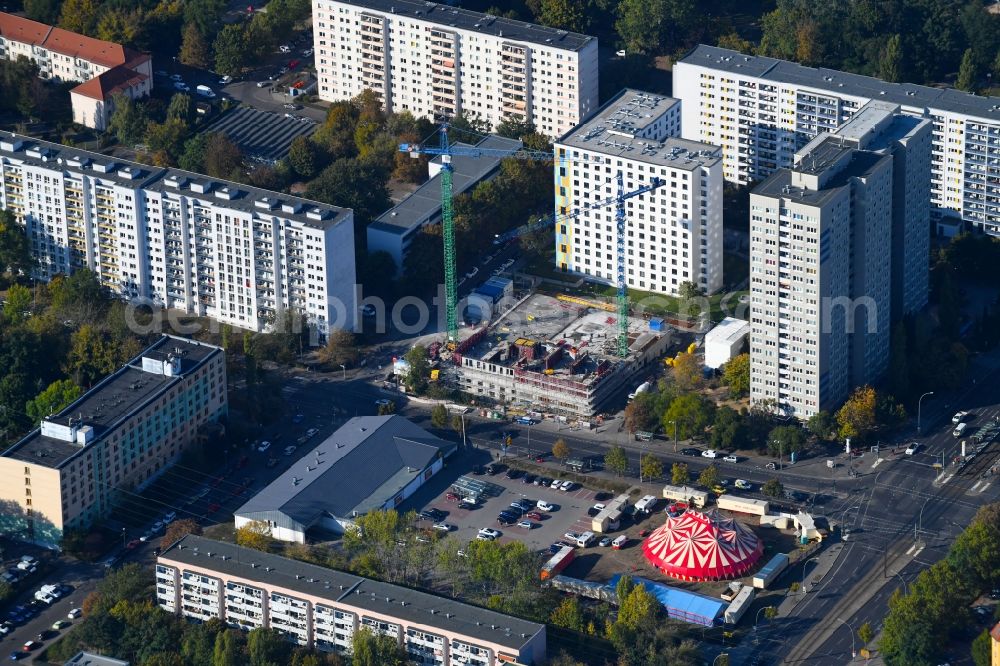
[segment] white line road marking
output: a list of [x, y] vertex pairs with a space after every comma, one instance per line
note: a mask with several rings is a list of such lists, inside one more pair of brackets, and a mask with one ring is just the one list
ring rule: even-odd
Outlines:
[[985, 492], [992, 482], [985, 482], [983, 486], [977, 491], [981, 493]]
[[947, 483], [954, 477], [954, 473], [946, 473], [944, 472], [935, 479], [934, 483], [938, 485], [943, 485]]
[[906, 555], [908, 556], [911, 555], [916, 547], [916, 544], [914, 544], [910, 546], [910, 548], [906, 551]]
[[923, 551], [925, 546], [921, 545], [913, 554], [913, 557], [916, 558]]
[[882, 462], [883, 462], [883, 458], [878, 458], [871, 466], [871, 468], [875, 468], [876, 467]]

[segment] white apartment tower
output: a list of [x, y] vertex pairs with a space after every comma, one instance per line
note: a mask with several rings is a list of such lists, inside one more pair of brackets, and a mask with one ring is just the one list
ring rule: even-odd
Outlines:
[[349, 99], [369, 88], [379, 94], [387, 111], [409, 113], [436, 121], [462, 114], [485, 120], [493, 127], [506, 118], [533, 123], [538, 131], [550, 136], [559, 136], [591, 114], [598, 104], [598, 40], [593, 37], [471, 11], [442, 4], [412, 0], [313, 0], [315, 56], [320, 98], [329, 101]]
[[990, 234], [1000, 235], [1000, 102], [997, 98], [981, 97], [955, 90], [886, 82], [879, 79], [820, 68], [812, 68], [771, 58], [747, 55], [726, 49], [701, 44], [673, 67], [673, 95], [682, 101], [682, 125], [685, 138], [722, 145], [726, 181], [743, 184], [762, 179], [778, 169], [791, 167], [794, 154], [819, 133], [834, 131], [872, 100], [897, 104], [903, 113], [933, 120], [930, 198], [931, 212], [936, 216], [960, 217]]
[[36, 277], [44, 280], [85, 267], [95, 271], [102, 283], [124, 298], [181, 310], [254, 331], [266, 330], [280, 310], [297, 310], [324, 333], [331, 327], [353, 329], [355, 318], [355, 267], [352, 211], [187, 172], [148, 166], [0, 131], [0, 208], [11, 210], [26, 230], [36, 264]]
[[805, 419], [824, 409], [830, 409], [846, 398], [852, 386], [872, 382], [886, 370], [889, 350], [890, 267], [886, 259], [890, 255], [892, 242], [893, 159], [889, 155], [857, 150], [853, 141], [826, 134], [809, 143], [795, 158], [795, 167], [776, 171], [754, 189], [750, 196], [751, 260], [750, 279], [751, 297], [751, 401], [771, 400], [785, 414]]
[[554, 142], [556, 215], [576, 214], [556, 221], [556, 266], [562, 270], [611, 284], [617, 283], [617, 239], [614, 203], [593, 207], [617, 194], [617, 175], [621, 172], [626, 193], [652, 183], [654, 177], [664, 180], [665, 186], [626, 201], [625, 273], [628, 288], [668, 294], [676, 293], [680, 284], [689, 281], [708, 294], [722, 287], [722, 158], [717, 146], [679, 139], [681, 106], [676, 99], [625, 89], [603, 106], [594, 117]]

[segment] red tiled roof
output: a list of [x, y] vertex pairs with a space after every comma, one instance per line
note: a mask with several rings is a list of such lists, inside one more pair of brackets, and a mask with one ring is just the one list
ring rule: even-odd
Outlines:
[[45, 40], [52, 29], [51, 26], [25, 18], [11, 14], [0, 12], [0, 33], [4, 38], [40, 46]]
[[146, 80], [147, 76], [123, 66], [119, 66], [111, 69], [73, 88], [70, 92], [103, 101], [115, 93], [123, 91]]
[[67, 56], [83, 59], [109, 68], [124, 64], [126, 60], [126, 49], [118, 44], [97, 39], [6, 13], [0, 12], [0, 34], [9, 39], [43, 46], [50, 50]]

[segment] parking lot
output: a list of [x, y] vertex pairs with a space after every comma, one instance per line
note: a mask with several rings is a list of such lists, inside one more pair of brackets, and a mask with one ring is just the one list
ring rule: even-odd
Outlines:
[[[484, 496], [476, 507], [471, 509], [460, 507], [458, 497], [447, 498], [453, 491], [449, 489], [439, 494], [419, 510], [431, 508], [439, 510], [447, 514], [443, 521], [455, 527], [449, 534], [462, 542], [475, 540], [479, 530], [488, 527], [500, 532], [499, 542], [516, 540], [524, 542], [533, 550], [546, 550], [551, 543], [568, 540], [564, 535], [568, 531], [580, 533], [590, 530], [591, 520], [586, 511], [597, 501], [599, 493], [577, 485], [568, 492], [523, 482], [525, 477], [509, 479], [501, 472], [493, 475], [474, 476], [470, 473], [467, 477], [495, 485], [498, 491], [497, 496]], [[554, 506], [553, 511], [537, 511], [538, 518], [523, 518], [531, 522], [533, 528], [529, 529], [515, 525], [499, 525], [497, 519], [499, 512], [508, 509], [520, 514], [518, 509], [510, 509], [511, 503], [524, 499], [532, 503], [542, 500]], [[430, 528], [432, 521], [423, 519], [419, 525]]]

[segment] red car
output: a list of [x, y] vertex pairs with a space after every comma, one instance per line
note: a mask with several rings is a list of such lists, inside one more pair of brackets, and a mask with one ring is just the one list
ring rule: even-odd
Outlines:
[[289, 61], [287, 66], [290, 70], [294, 70], [300, 63], [301, 62], [297, 59], [292, 59], [294, 60]]
[[457, 493], [453, 492], [448, 492], [445, 497], [447, 501], [459, 501], [460, 497]]
[[535, 457], [535, 461], [541, 463], [545, 462], [546, 458], [544, 454], [542, 454]]
[[543, 517], [541, 513], [536, 511], [533, 511], [526, 514], [526, 517], [534, 520], [539, 521], [543, 520]]
[[640, 538], [644, 538], [648, 536], [651, 532], [651, 529], [642, 529], [644, 530], [640, 531], [639, 536]]
[[208, 513], [210, 514], [215, 512], [221, 508], [220, 504], [216, 503], [211, 503], [207, 508]]
[[138, 539], [133, 539], [126, 544], [126, 549], [132, 550], [140, 546], [142, 542]]

